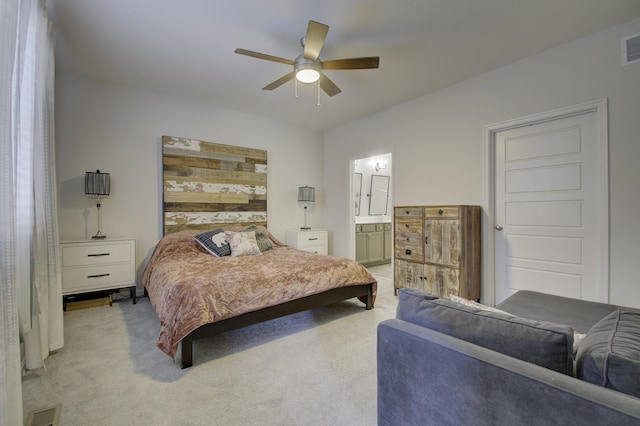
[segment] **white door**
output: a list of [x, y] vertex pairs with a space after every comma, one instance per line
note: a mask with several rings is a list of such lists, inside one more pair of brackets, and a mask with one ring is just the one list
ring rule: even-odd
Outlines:
[[525, 289], [580, 299], [606, 302], [608, 298], [608, 283], [602, 272], [608, 270], [608, 235], [602, 235], [602, 230], [608, 227], [601, 222], [609, 218], [603, 211], [601, 203], [606, 203], [607, 172], [601, 170], [602, 164], [597, 111], [591, 111], [575, 115], [499, 131], [495, 135], [495, 222], [494, 226], [495, 250], [495, 302], [499, 303], [516, 291]]

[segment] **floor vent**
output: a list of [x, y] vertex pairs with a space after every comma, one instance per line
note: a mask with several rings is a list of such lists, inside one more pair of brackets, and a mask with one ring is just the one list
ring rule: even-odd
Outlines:
[[640, 62], [640, 33], [629, 36], [622, 39], [622, 61], [623, 65], [631, 64]]
[[31, 412], [28, 417], [26, 424], [26, 426], [59, 426], [59, 421], [62, 404], [55, 405], [57, 406]]

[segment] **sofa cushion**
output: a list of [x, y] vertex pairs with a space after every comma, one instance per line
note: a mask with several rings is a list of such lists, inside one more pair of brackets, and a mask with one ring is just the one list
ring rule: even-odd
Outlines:
[[569, 375], [573, 375], [573, 330], [568, 326], [526, 319], [503, 313], [489, 311], [432, 296], [415, 289], [408, 288], [399, 290], [399, 301], [396, 318], [438, 331], [501, 353]]
[[589, 331], [580, 346], [576, 358], [576, 377], [598, 385], [619, 391], [640, 398], [640, 310], [629, 308], [618, 308], [593, 326]]
[[548, 321], [560, 324], [566, 324], [578, 332], [586, 334], [595, 324], [618, 307], [613, 305], [589, 301], [526, 290], [520, 290], [515, 293], [496, 306], [497, 308], [520, 317], [543, 321]]

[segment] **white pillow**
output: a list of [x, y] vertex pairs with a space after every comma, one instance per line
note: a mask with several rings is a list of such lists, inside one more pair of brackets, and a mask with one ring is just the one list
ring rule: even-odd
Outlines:
[[231, 248], [231, 257], [254, 255], [261, 255], [262, 253], [257, 244], [255, 232], [242, 232], [226, 231], [225, 234], [226, 239]]

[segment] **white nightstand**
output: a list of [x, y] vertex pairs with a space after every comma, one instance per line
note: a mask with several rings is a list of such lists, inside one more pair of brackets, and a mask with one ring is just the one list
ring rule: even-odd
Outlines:
[[135, 256], [136, 240], [128, 238], [118, 239], [67, 241], [60, 242], [62, 278], [62, 290], [63, 296], [82, 293], [123, 288], [128, 287], [134, 304], [136, 303]]
[[310, 230], [290, 230], [286, 231], [286, 244], [297, 249], [328, 255], [328, 231], [321, 229], [312, 229]]

